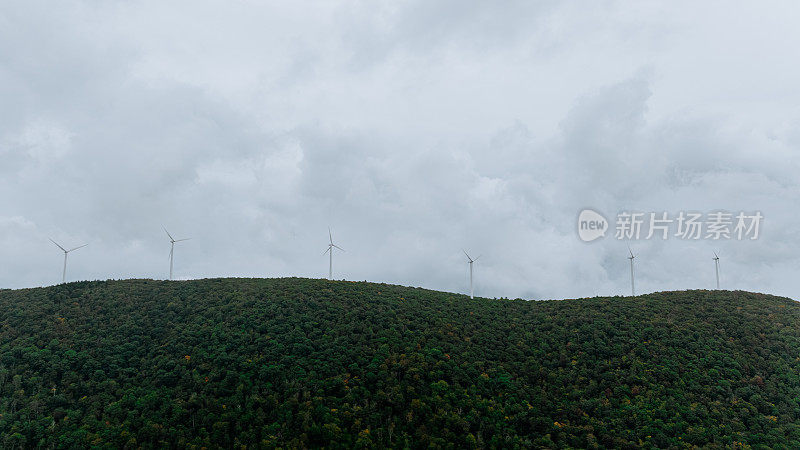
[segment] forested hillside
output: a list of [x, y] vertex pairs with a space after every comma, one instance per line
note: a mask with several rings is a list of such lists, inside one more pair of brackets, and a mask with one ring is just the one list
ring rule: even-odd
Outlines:
[[793, 300], [743, 292], [685, 291], [626, 297], [549, 301], [471, 299], [462, 295], [372, 283], [300, 279], [211, 279], [176, 282], [141, 280], [72, 283], [46, 288], [0, 291], [0, 443], [4, 448], [99, 447], [332, 447], [443, 447], [447, 448], [612, 447], [800, 447], [800, 307]]

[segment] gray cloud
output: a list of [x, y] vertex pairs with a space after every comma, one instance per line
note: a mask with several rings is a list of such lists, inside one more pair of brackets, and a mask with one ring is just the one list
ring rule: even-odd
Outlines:
[[626, 244], [610, 237], [589, 245], [578, 241], [574, 224], [579, 208], [594, 207], [610, 217], [621, 210], [662, 211], [761, 210], [766, 219], [761, 239], [752, 242], [644, 241], [631, 243], [637, 253], [637, 283], [642, 291], [713, 287], [712, 249], [721, 252], [724, 287], [770, 292], [798, 297], [800, 286], [790, 272], [797, 266], [800, 241], [794, 233], [799, 186], [797, 65], [780, 56], [790, 53], [798, 31], [771, 10], [706, 3], [690, 14], [672, 4], [633, 7], [616, 3], [513, 2], [505, 7], [419, 2], [391, 6], [364, 2], [298, 4], [76, 2], [13, 2], [0, 12], [0, 287], [38, 286], [58, 282], [61, 260], [49, 236], [68, 246], [91, 243], [70, 256], [70, 279], [166, 277], [169, 247], [162, 225], [177, 237], [193, 237], [176, 248], [176, 275], [183, 278], [218, 276], [325, 276], [327, 227], [346, 252], [335, 254], [335, 276], [466, 292], [468, 279], [462, 248], [482, 256], [476, 267], [476, 290], [479, 295], [536, 298], [557, 298], [628, 293]]

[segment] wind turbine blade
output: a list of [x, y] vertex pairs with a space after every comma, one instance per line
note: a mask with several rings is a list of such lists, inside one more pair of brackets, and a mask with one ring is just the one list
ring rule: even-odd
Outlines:
[[715, 251], [714, 253], [716, 259], [719, 259], [718, 255]]
[[631, 255], [631, 258], [635, 258], [634, 254], [633, 254], [631, 249], [630, 246], [628, 246], [630, 255]]
[[462, 250], [465, 255], [466, 255], [470, 262], [474, 261], [473, 260], [467, 253], [463, 248]]
[[162, 230], [163, 228], [166, 234], [167, 234], [171, 241], [174, 241], [173, 237], [172, 237], [163, 225], [162, 226]]
[[331, 248], [330, 246], [325, 250], [327, 251], [323, 252], [323, 255], [329, 252], [330, 250], [331, 252]]
[[67, 250], [65, 249], [53, 240], [49, 238], [49, 240], [61, 249], [62, 251], [67, 252]]
[[193, 238], [185, 238], [183, 239], [176, 240], [173, 242], [177, 242], [186, 241], [191, 239]]
[[71, 252], [78, 249], [82, 248], [88, 245], [88, 243], [83, 245], [82, 245], [78, 247], [76, 247], [67, 251], [67, 252]]
[[333, 244], [332, 239], [332, 235], [330, 227], [329, 228], [329, 240], [331, 244]]
[[473, 260], [473, 261], [477, 261], [482, 255], [480, 255]]
[[346, 251], [344, 249], [334, 244], [332, 244], [332, 246], [342, 251]]

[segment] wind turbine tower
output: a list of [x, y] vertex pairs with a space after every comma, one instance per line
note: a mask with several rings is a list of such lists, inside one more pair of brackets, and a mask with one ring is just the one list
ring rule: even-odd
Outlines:
[[332, 242], [332, 233], [329, 227], [329, 244], [327, 250], [322, 254], [329, 253], [329, 279], [332, 279], [332, 257], [334, 248], [338, 249], [342, 251], [346, 251]]
[[715, 263], [716, 277], [716, 287], [718, 291], [720, 289], [719, 270], [719, 261], [720, 259], [718, 255], [714, 251], [714, 257], [713, 259]]
[[473, 264], [476, 260], [480, 258], [480, 255], [474, 259], [472, 259], [468, 253], [464, 250], [462, 248], [462, 250], [467, 257], [468, 259], [469, 268], [470, 276], [470, 298], [472, 299], [474, 298], [473, 279]]
[[632, 251], [629, 246], [629, 251], [630, 255], [628, 258], [630, 261], [631, 283], [632, 296], [635, 296], [635, 289], [634, 268], [634, 262], [635, 256], [632, 252]]
[[67, 257], [69, 253], [73, 251], [84, 247], [88, 245], [89, 244], [86, 244], [67, 250], [63, 247], [54, 241], [55, 240], [50, 239], [50, 241], [56, 245], [58, 247], [64, 252], [64, 259], [62, 275], [62, 284], [65, 283], [65, 279], [67, 262]]
[[171, 248], [169, 256], [170, 262], [169, 280], [172, 280], [173, 276], [173, 265], [174, 247], [175, 243], [191, 239], [192, 238], [187, 238], [175, 240], [166, 229], [163, 225], [162, 227], [169, 238], [171, 243]]

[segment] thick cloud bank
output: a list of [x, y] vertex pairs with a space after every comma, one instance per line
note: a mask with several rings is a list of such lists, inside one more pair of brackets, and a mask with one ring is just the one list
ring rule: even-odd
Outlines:
[[60, 281], [62, 256], [48, 236], [68, 247], [91, 244], [69, 256], [68, 280], [167, 276], [169, 245], [162, 224], [177, 238], [192, 237], [176, 245], [176, 278], [224, 276], [326, 276], [328, 227], [343, 251], [334, 255], [334, 276], [468, 292], [468, 268], [462, 249], [481, 256], [475, 267], [476, 295], [543, 299], [629, 293], [628, 243], [609, 236], [587, 245], [576, 237], [576, 217], [581, 208], [591, 207], [612, 217], [620, 211], [761, 211], [765, 221], [755, 241], [655, 240], [634, 242], [638, 292], [714, 287], [713, 251], [720, 252], [722, 286], [800, 297], [798, 220], [800, 144], [800, 66], [793, 57], [800, 33], [791, 19], [792, 2], [760, 2], [738, 9], [727, 3], [512, 2], [501, 7], [455, 2], [281, 2], [264, 5], [248, 2], [7, 2], [0, 10], [0, 289], [45, 285]]

